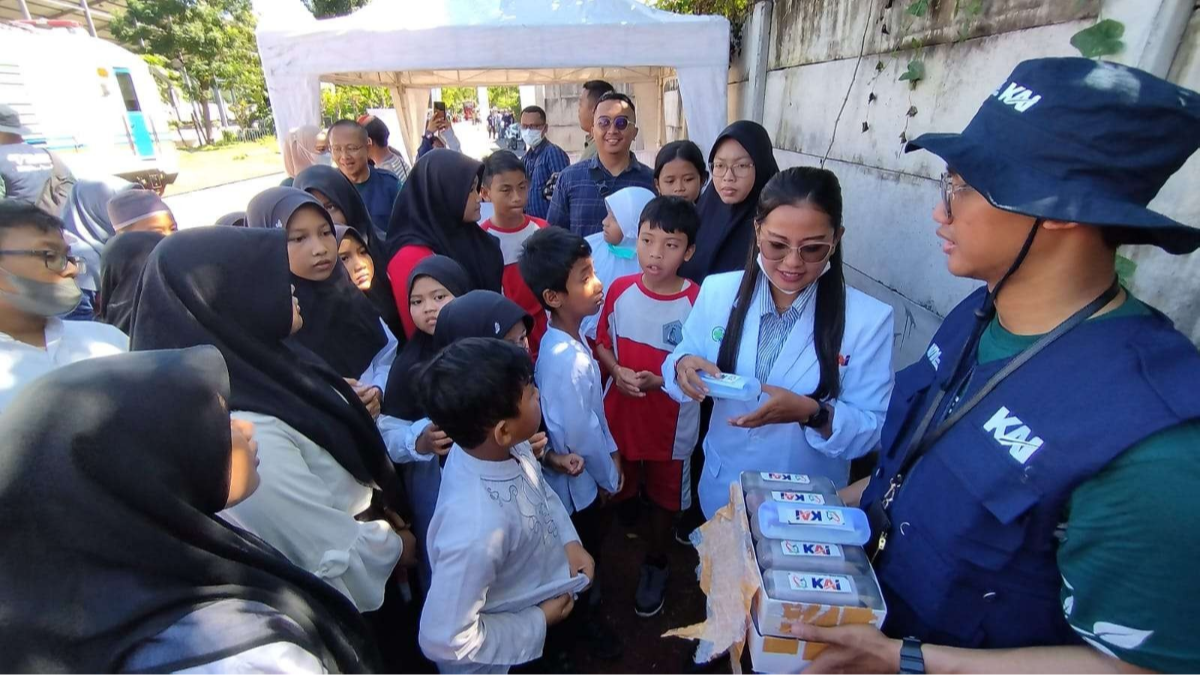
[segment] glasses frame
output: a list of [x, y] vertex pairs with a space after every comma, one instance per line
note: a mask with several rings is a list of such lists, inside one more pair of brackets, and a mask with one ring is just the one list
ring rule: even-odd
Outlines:
[[[840, 240], [835, 238], [834, 242], [808, 242], [795, 246], [784, 245], [787, 250], [781, 257], [775, 258], [769, 256], [762, 244], [762, 233], [760, 227], [756, 227], [756, 244], [764, 259], [774, 262], [780, 262], [786, 260], [793, 252], [804, 264], [821, 264], [826, 262], [830, 259]], [[809, 260], [804, 255], [801, 249], [814, 246], [826, 248], [825, 253], [818, 259]], [[772, 242], [773, 245], [780, 242]]]
[[[596, 118], [594, 124], [602, 130], [606, 131], [611, 127], [615, 127], [618, 132], [624, 133], [631, 126], [636, 128], [636, 123], [627, 116], [620, 115], [615, 117], [601, 116]], [[621, 120], [624, 120], [624, 127], [621, 126]]]
[[[29, 257], [41, 257], [44, 265], [48, 270], [60, 274], [66, 271], [70, 265], [74, 264], [80, 273], [85, 273], [86, 265], [83, 259], [77, 256], [48, 249], [29, 249], [17, 250], [0, 250], [0, 255], [9, 255]], [[61, 266], [57, 269], [51, 265], [51, 259], [61, 259]]]
[[943, 172], [939, 179], [941, 197], [947, 220], [953, 220], [953, 214], [952, 205], [956, 194], [963, 191], [972, 189], [970, 185], [965, 184], [959, 185], [954, 184], [951, 172]]
[[355, 154], [362, 151], [368, 145], [345, 145], [337, 146], [329, 145], [329, 150], [330, 154], [339, 154], [346, 153]]
[[[715, 162], [709, 164], [710, 174], [715, 178], [724, 178], [731, 170], [735, 179], [747, 178], [750, 170], [755, 168], [753, 161], [745, 161], [747, 162], [729, 165], [723, 163], [719, 165], [725, 169], [719, 171], [717, 168], [718, 164]], [[738, 169], [739, 166], [743, 168]]]

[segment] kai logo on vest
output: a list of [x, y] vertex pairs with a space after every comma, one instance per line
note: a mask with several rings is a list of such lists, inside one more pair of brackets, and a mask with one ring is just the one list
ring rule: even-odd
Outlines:
[[1034, 435], [1030, 428], [1010, 412], [1007, 408], [1002, 406], [983, 426], [983, 430], [991, 433], [996, 441], [1007, 448], [1012, 457], [1022, 464], [1026, 463], [1034, 453], [1042, 447], [1044, 441], [1039, 437]]
[[936, 371], [940, 368], [940, 360], [942, 352], [939, 346], [935, 344], [931, 344], [926, 354], [927, 358]]
[[997, 89], [993, 94], [999, 102], [1012, 107], [1018, 112], [1024, 113], [1035, 105], [1041, 100], [1041, 96], [1030, 90], [1012, 81], [1003, 91]]

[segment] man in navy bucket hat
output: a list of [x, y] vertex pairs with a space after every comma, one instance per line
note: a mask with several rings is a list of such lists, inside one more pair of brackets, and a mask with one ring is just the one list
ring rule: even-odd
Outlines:
[[941, 199], [933, 214], [950, 273], [986, 283], [947, 315], [922, 360], [898, 373], [881, 439], [880, 464], [870, 478], [843, 490], [845, 500], [866, 510], [873, 529], [868, 549], [888, 607], [882, 632], [869, 626], [801, 627], [803, 639], [829, 644], [809, 668], [818, 672], [1200, 672], [1199, 576], [1188, 566], [1200, 557], [1200, 394], [1200, 353], [1162, 314], [1135, 298], [1115, 280], [1115, 251], [1121, 244], [1150, 244], [1179, 255], [1200, 248], [1200, 231], [1146, 208], [1165, 182], [1200, 146], [1200, 95], [1133, 68], [1078, 57], [1024, 61], [986, 101], [962, 134], [924, 134], [909, 144], [946, 160]]

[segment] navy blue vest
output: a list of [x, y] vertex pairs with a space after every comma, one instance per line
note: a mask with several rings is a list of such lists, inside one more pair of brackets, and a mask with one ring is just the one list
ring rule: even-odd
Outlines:
[[[891, 533], [875, 564], [889, 611], [883, 630], [894, 637], [913, 636], [930, 643], [972, 648], [1000, 648], [1077, 643], [1078, 638], [1066, 623], [1060, 601], [1062, 579], [1057, 568], [1055, 532], [1072, 492], [1130, 447], [1157, 432], [1200, 417], [1200, 397], [1195, 394], [1200, 377], [1200, 353], [1162, 314], [1154, 314], [1089, 321], [1069, 332], [1008, 377], [941, 438], [913, 467], [890, 507]], [[898, 373], [881, 440], [880, 465], [862, 499], [863, 509], [882, 497], [913, 432], [972, 332], [985, 292], [981, 289], [954, 308], [937, 332], [924, 359]], [[1009, 360], [978, 365], [960, 400], [966, 400]], [[949, 391], [940, 407], [947, 407], [955, 395]], [[931, 428], [944, 418], [940, 410]]]

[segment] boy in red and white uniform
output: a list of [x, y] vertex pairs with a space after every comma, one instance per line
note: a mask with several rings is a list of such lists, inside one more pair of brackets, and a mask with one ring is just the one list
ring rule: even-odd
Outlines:
[[516, 303], [534, 318], [534, 325], [528, 337], [532, 358], [536, 364], [539, 344], [547, 326], [547, 313], [522, 278], [517, 266], [523, 243], [534, 233], [548, 225], [545, 220], [525, 215], [524, 211], [528, 198], [528, 181], [523, 162], [509, 151], [502, 150], [493, 153], [484, 160], [484, 174], [481, 182], [483, 199], [494, 204], [494, 214], [480, 226], [499, 240], [505, 266], [502, 281], [502, 294]]
[[597, 330], [596, 357], [613, 376], [605, 398], [605, 415], [622, 459], [624, 487], [613, 499], [620, 501], [637, 495], [642, 488], [652, 504], [651, 533], [647, 555], [640, 573], [634, 609], [641, 616], [655, 616], [663, 607], [668, 574], [666, 552], [674, 516], [690, 505], [690, 457], [699, 436], [700, 407], [696, 402], [678, 404], [662, 391], [661, 365], [682, 338], [682, 329], [699, 294], [699, 285], [678, 275], [678, 268], [692, 255], [700, 218], [692, 204], [678, 197], [657, 197], [645, 206], [638, 228], [637, 255], [642, 272], [615, 280], [607, 291]]

